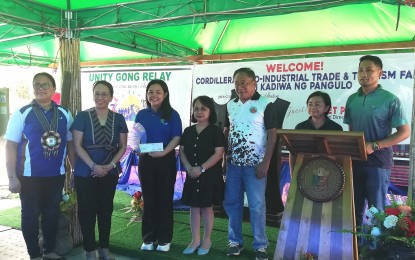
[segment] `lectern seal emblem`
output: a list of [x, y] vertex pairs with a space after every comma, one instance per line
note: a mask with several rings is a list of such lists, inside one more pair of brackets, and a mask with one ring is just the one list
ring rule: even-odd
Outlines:
[[298, 187], [303, 196], [315, 202], [325, 202], [336, 199], [343, 191], [345, 183], [345, 175], [342, 167], [332, 159], [323, 156], [319, 156], [311, 159], [309, 162], [302, 165], [298, 173], [297, 179], [298, 183]]

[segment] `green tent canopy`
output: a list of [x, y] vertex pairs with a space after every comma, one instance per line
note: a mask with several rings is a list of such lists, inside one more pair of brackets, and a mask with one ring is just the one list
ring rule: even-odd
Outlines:
[[412, 0], [356, 1], [352, 0], [316, 0], [304, 1], [268, 0], [124, 0], [13, 0], [2, 0], [0, 7], [0, 65], [47, 66], [57, 63], [60, 38], [81, 38], [81, 66], [128, 65], [157, 62], [186, 64], [202, 61], [218, 62], [224, 60], [250, 59], [281, 56], [305, 55], [372, 50], [395, 50], [413, 51], [415, 31], [415, 7], [411, 7]]

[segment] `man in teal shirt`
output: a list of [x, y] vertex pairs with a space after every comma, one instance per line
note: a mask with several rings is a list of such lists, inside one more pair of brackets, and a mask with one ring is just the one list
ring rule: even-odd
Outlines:
[[[393, 155], [392, 146], [395, 145], [409, 137], [410, 131], [408, 122], [404, 115], [401, 102], [398, 97], [383, 88], [378, 82], [382, 75], [383, 71], [383, 65], [381, 59], [376, 56], [367, 55], [360, 58], [358, 74], [358, 81], [361, 86], [358, 91], [350, 96], [347, 101], [344, 119], [344, 123], [349, 125], [349, 131], [363, 131], [366, 143], [367, 161], [353, 161], [353, 177], [356, 225], [361, 227], [365, 208], [366, 200], [368, 205], [383, 210], [386, 203], [386, 194], [388, 189], [391, 170], [393, 163]], [[392, 128], [396, 128], [396, 132], [392, 134]]]

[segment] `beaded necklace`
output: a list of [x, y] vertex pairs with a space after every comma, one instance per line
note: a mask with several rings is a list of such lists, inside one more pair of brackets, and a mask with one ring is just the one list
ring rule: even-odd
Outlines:
[[[114, 112], [110, 110], [109, 109], [108, 114], [106, 122], [104, 127], [101, 126], [96, 112], [95, 108], [90, 108], [92, 109], [87, 110], [90, 119], [92, 131], [92, 140], [94, 145], [98, 143], [98, 144], [102, 144], [106, 142], [108, 142], [107, 144], [111, 145], [114, 139], [115, 125], [115, 119]], [[108, 129], [111, 129], [111, 133], [109, 133]]]
[[34, 99], [31, 103], [34, 112], [44, 131], [41, 137], [41, 143], [43, 150], [43, 154], [46, 159], [50, 159], [51, 156], [57, 156], [61, 142], [61, 137], [57, 130], [58, 128], [58, 107], [52, 103], [52, 116], [50, 124], [46, 117], [41, 110], [40, 106]]

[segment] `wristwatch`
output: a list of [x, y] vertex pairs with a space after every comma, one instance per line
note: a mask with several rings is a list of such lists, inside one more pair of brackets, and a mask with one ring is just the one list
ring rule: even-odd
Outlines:
[[372, 148], [375, 152], [376, 151], [380, 150], [380, 148], [377, 142], [375, 141], [374, 143], [373, 141]]
[[200, 165], [201, 169], [201, 173], [204, 173], [206, 170], [201, 166]]

